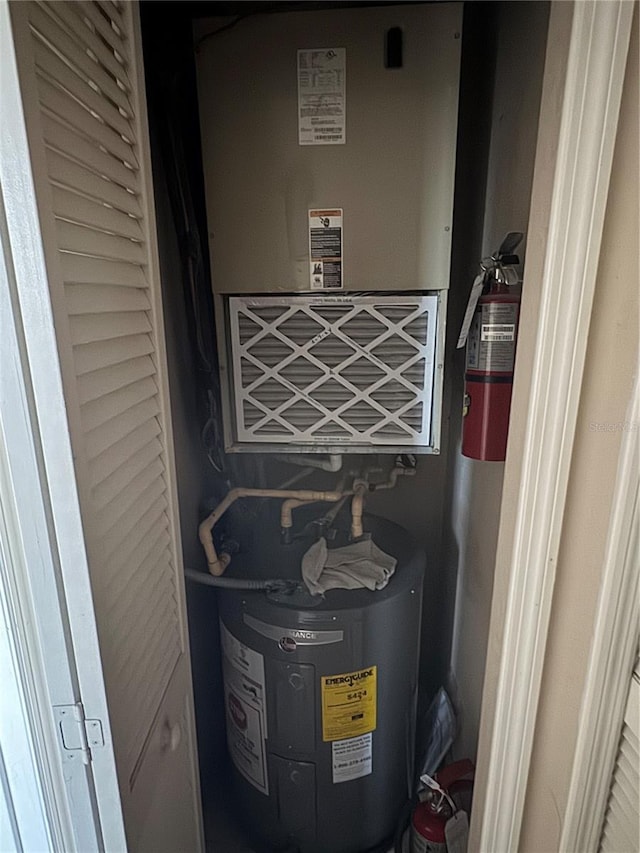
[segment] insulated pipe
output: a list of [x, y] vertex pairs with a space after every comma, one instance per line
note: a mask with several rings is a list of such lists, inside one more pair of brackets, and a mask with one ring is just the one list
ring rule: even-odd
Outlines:
[[294, 499], [309, 502], [324, 501], [333, 502], [338, 500], [346, 493], [333, 491], [291, 490], [243, 488], [233, 488], [209, 516], [199, 525], [199, 538], [204, 548], [210, 573], [215, 576], [222, 575], [232, 559], [229, 554], [223, 554], [218, 558], [213, 542], [212, 531], [214, 526], [234, 502], [240, 498], [249, 497]]
[[282, 591], [290, 589], [296, 583], [283, 579], [266, 579], [262, 580], [252, 579], [229, 578], [215, 577], [210, 574], [190, 569], [185, 569], [185, 576], [188, 580], [217, 588], [253, 591]]

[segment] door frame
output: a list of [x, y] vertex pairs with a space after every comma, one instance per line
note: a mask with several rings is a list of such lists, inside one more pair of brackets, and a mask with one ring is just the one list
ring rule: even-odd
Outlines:
[[[52, 849], [74, 851], [127, 850], [87, 562], [44, 255], [9, 4], [0, 0], [0, 255], [0, 458], [4, 463], [0, 480], [0, 529], [2, 602], [13, 653], [13, 682], [23, 704], [22, 718], [26, 731], [20, 758], [38, 796], [36, 803], [47, 821]], [[58, 706], [77, 707], [79, 702], [87, 719], [100, 721], [104, 745], [92, 747], [89, 754], [72, 754], [62, 744]], [[21, 790], [25, 795], [27, 781], [23, 778]], [[15, 824], [14, 834], [25, 828]]]
[[[471, 821], [471, 850], [518, 850], [533, 744], [581, 386], [634, 5], [630, 0], [584, 1], [571, 3], [552, 2], [534, 180], [521, 325], [532, 329], [525, 356], [516, 367], [514, 387], [515, 426], [510, 433], [504, 480], [513, 487], [503, 493], [494, 593], [481, 724], [478, 773], [481, 801]], [[505, 495], [515, 495], [515, 503], [505, 504]], [[536, 293], [536, 299], [528, 299], [528, 289]]]

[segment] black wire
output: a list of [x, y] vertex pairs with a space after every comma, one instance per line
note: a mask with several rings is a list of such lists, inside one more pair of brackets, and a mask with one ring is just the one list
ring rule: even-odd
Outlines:
[[250, 17], [262, 14], [267, 14], [282, 11], [287, 8], [288, 3], [277, 3], [267, 9], [251, 11], [237, 16], [231, 21], [212, 31], [201, 36], [194, 44], [194, 50], [197, 52], [205, 41], [233, 28], [242, 21]]

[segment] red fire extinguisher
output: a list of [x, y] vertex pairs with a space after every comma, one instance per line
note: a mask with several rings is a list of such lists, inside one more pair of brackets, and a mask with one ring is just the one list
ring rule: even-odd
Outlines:
[[465, 759], [447, 766], [436, 774], [434, 787], [427, 791], [424, 798], [415, 809], [411, 822], [411, 853], [447, 853], [447, 841], [446, 830], [447, 824], [461, 808], [468, 813], [470, 809], [474, 770], [474, 766], [470, 760]]
[[519, 281], [515, 267], [520, 261], [514, 252], [524, 235], [519, 232], [509, 232], [497, 252], [482, 262], [482, 293], [477, 300], [466, 340], [467, 345], [466, 360], [462, 452], [465, 456], [482, 461], [501, 461], [505, 460], [521, 297], [511, 289]]

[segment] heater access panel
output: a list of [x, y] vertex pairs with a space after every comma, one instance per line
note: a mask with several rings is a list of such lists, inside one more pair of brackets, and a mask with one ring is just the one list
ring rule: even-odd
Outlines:
[[[214, 291], [221, 294], [302, 292], [442, 290], [449, 285], [461, 31], [462, 4], [427, 4], [254, 14], [240, 19], [212, 18], [197, 23], [195, 35], [209, 234]], [[332, 237], [325, 242], [317, 231], [324, 222]]]

